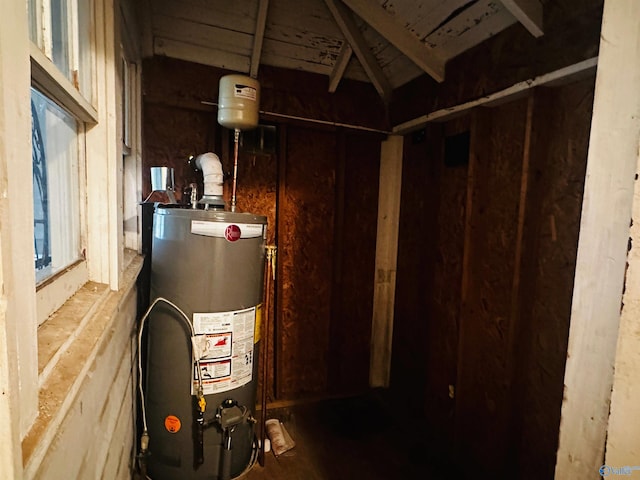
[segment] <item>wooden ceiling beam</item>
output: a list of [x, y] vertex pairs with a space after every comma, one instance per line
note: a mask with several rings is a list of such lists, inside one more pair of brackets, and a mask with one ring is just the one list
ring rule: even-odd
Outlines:
[[540, 0], [500, 0], [504, 6], [534, 37], [539, 38], [544, 34], [543, 29], [543, 7], [539, 1]]
[[329, 88], [328, 90], [331, 94], [335, 92], [339, 83], [343, 77], [344, 73], [353, 54], [353, 50], [350, 44], [346, 41], [343, 43], [335, 64], [329, 78]]
[[338, 0], [324, 0], [344, 36], [376, 89], [384, 101], [388, 102], [391, 96], [392, 88], [377, 60], [364, 39], [353, 18], [350, 11]]
[[388, 41], [409, 58], [420, 68], [438, 82], [444, 81], [445, 71], [445, 60], [435, 51], [421, 41], [401, 25], [381, 6], [377, 2], [368, 0], [342, 0], [347, 6]]
[[269, 0], [260, 0], [259, 2], [253, 46], [251, 57], [250, 75], [253, 79], [257, 77], [261, 56], [268, 10]]
[[141, 54], [143, 58], [149, 58], [154, 56], [154, 36], [152, 19], [153, 15], [152, 3], [151, 0], [143, 0], [140, 2], [136, 2], [136, 6], [137, 12], [141, 20]]

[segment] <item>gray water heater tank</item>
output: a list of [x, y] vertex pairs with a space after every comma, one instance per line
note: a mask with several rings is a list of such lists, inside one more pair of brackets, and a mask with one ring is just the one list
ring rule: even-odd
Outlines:
[[[262, 309], [266, 229], [266, 217], [252, 214], [158, 207], [154, 216], [151, 270], [151, 301], [161, 296], [177, 305], [192, 321], [197, 334], [205, 335], [208, 350], [201, 360], [199, 373], [192, 361], [191, 333], [176, 311], [164, 303], [159, 303], [150, 313], [147, 331], [146, 384], [145, 391], [149, 437], [148, 476], [155, 480], [218, 480], [225, 477], [234, 478], [242, 473], [249, 465], [255, 450], [254, 419], [257, 384], [259, 335]], [[196, 381], [197, 375], [201, 375], [206, 407], [200, 447], [198, 439]]]

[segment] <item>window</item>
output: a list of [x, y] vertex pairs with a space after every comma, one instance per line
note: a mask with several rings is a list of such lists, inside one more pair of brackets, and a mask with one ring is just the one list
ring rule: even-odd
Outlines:
[[92, 81], [91, 76], [92, 64], [92, 29], [93, 2], [89, 0], [29, 0], [28, 10], [29, 16], [29, 28], [31, 41], [50, 59], [57, 68], [88, 101], [92, 102]]
[[[34, 262], [37, 296], [38, 323], [42, 323], [54, 311], [89, 278], [88, 268], [84, 258], [86, 239], [83, 217], [86, 206], [85, 170], [86, 166], [85, 131], [97, 122], [97, 112], [93, 106], [93, 54], [96, 44], [92, 37], [93, 0], [28, 0], [29, 36], [32, 42], [31, 55], [31, 106], [34, 228], [33, 232]], [[64, 276], [65, 280], [55, 285], [58, 276]]]
[[[133, 2], [113, 2], [105, 0], [12, 0], [2, 3], [3, 13], [0, 17], [0, 99], [4, 137], [1, 142], [0, 174], [4, 183], [3, 217], [12, 228], [1, 229], [2, 245], [11, 249], [11, 258], [2, 258], [4, 282], [12, 295], [5, 306], [7, 325], [11, 332], [11, 387], [9, 403], [19, 418], [20, 438], [25, 438], [37, 417], [41, 388], [45, 388], [49, 365], [65, 355], [61, 349], [45, 366], [46, 356], [38, 357], [47, 338], [38, 327], [74, 293], [89, 303], [95, 295], [80, 289], [89, 280], [105, 285], [110, 289], [127, 294], [130, 288], [129, 276], [123, 279], [124, 264], [132, 257], [124, 252], [122, 234], [122, 145], [120, 141], [120, 105], [119, 58], [116, 49], [123, 31], [115, 22], [123, 11], [133, 11]], [[131, 104], [136, 124], [132, 132], [132, 149], [139, 148], [139, 74], [136, 70]], [[25, 465], [28, 479], [34, 476], [38, 462]], [[75, 334], [66, 336], [62, 334], [66, 346], [74, 343]], [[139, 51], [130, 57], [133, 62], [140, 60]], [[58, 413], [60, 422], [64, 417], [65, 405]], [[24, 192], [30, 181], [35, 191]], [[35, 448], [42, 453], [40, 439]], [[85, 337], [79, 336], [76, 341], [85, 342]], [[141, 152], [135, 151], [137, 164]], [[61, 23], [53, 29], [53, 20]]]
[[79, 192], [78, 175], [78, 130], [77, 120], [37, 90], [32, 87], [31, 94], [32, 128], [32, 152], [34, 208], [34, 256], [36, 272], [36, 281], [40, 282], [68, 266], [80, 258]]

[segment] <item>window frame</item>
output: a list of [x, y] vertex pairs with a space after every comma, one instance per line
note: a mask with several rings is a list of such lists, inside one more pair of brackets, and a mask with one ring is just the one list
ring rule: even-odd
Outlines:
[[[87, 238], [88, 234], [87, 201], [87, 164], [86, 131], [99, 123], [98, 111], [90, 101], [84, 97], [72, 82], [51, 60], [50, 38], [46, 35], [46, 29], [50, 0], [36, 0], [37, 7], [42, 9], [43, 17], [38, 16], [35, 23], [41, 27], [36, 33], [36, 37], [42, 41], [44, 51], [30, 40], [31, 86], [35, 87], [48, 98], [76, 118], [78, 125], [77, 139], [78, 143], [79, 210], [80, 240], [80, 248], [83, 253], [82, 257], [61, 271], [54, 274], [35, 286], [36, 292], [36, 302], [37, 322], [40, 326], [72, 295], [91, 278], [87, 262]], [[70, 26], [77, 18], [76, 0], [67, 0], [69, 35], [69, 64], [77, 73], [77, 54], [79, 50], [76, 44], [78, 40], [77, 29]], [[90, 76], [95, 79], [95, 71], [91, 71]], [[95, 62], [91, 61], [90, 66], [92, 70]], [[95, 56], [95, 49], [91, 54]]]
[[[123, 240], [125, 248], [141, 253], [141, 210], [140, 201], [142, 197], [142, 145], [141, 124], [142, 120], [141, 107], [142, 86], [141, 69], [137, 47], [126, 32], [126, 18], [121, 17], [120, 27], [123, 33], [120, 46], [120, 77], [122, 89], [121, 114], [121, 137], [123, 180]], [[123, 15], [132, 14], [124, 10]]]
[[[124, 203], [123, 178], [126, 174], [123, 164], [122, 128], [120, 119], [122, 114], [121, 69], [115, 60], [121, 54], [116, 42], [120, 32], [116, 19], [120, 16], [119, 2], [115, 0], [95, 0], [91, 6], [92, 28], [91, 78], [90, 99], [84, 97], [77, 86], [55, 66], [52, 60], [27, 36], [31, 74], [31, 84], [75, 117], [78, 121], [80, 204], [81, 246], [84, 256], [71, 266], [47, 279], [37, 286], [34, 299], [36, 325], [43, 323], [88, 281], [109, 285], [110, 290], [117, 291], [122, 284], [122, 275], [126, 267], [124, 263], [125, 238], [123, 232]], [[136, 69], [131, 99], [132, 111], [132, 147], [128, 153], [138, 160], [133, 163], [134, 182], [140, 183], [139, 161], [140, 157], [140, 71]], [[78, 51], [77, 46], [70, 46], [71, 62]], [[139, 244], [138, 238], [128, 241], [132, 245]], [[50, 0], [36, 0], [40, 5]], [[22, 427], [22, 437], [28, 432]], [[132, 55], [131, 63], [138, 58]], [[25, 30], [29, 33], [29, 21]], [[37, 365], [37, 358], [31, 361]], [[32, 392], [25, 392], [31, 398]]]
[[[38, 416], [41, 383], [38, 358], [38, 310], [44, 303], [39, 297], [48, 295], [43, 286], [36, 294], [33, 237], [33, 208], [29, 208], [33, 193], [33, 173], [25, 164], [31, 165], [31, 118], [30, 87], [35, 86], [83, 122], [81, 149], [85, 152], [85, 171], [81, 173], [81, 182], [87, 185], [81, 205], [86, 238], [81, 241], [86, 247], [86, 258], [49, 283], [57, 288], [63, 286], [71, 274], [110, 286], [110, 290], [122, 291], [121, 286], [130, 285], [130, 280], [122, 282], [125, 263], [122, 221], [122, 149], [118, 123], [119, 105], [117, 57], [120, 31], [119, 21], [123, 10], [133, 10], [132, 4], [118, 0], [93, 0], [93, 25], [95, 42], [92, 46], [94, 55], [90, 63], [93, 74], [91, 101], [83, 97], [70, 80], [55, 68], [49, 58], [31, 41], [28, 9], [24, 0], [4, 0], [0, 23], [0, 123], [3, 133], [0, 137], [0, 177], [3, 185], [0, 197], [0, 222], [12, 228], [0, 228], [0, 318], [4, 326], [0, 335], [0, 382], [5, 393], [0, 402], [0, 411], [8, 413], [8, 423], [1, 436], [8, 454], [0, 463], [3, 470], [12, 477], [11, 470], [20, 478], [23, 468], [20, 442], [25, 439]], [[130, 23], [128, 28], [136, 28], [136, 23]]]

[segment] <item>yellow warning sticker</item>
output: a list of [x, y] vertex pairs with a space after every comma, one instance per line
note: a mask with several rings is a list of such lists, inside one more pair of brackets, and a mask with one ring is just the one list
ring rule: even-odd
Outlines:
[[262, 303], [256, 306], [255, 322], [254, 331], [254, 344], [258, 343], [262, 336], [262, 327], [263, 307]]
[[165, 425], [166, 430], [170, 432], [171, 433], [177, 433], [181, 428], [181, 422], [179, 418], [173, 415], [170, 415], [165, 418], [164, 426]]

